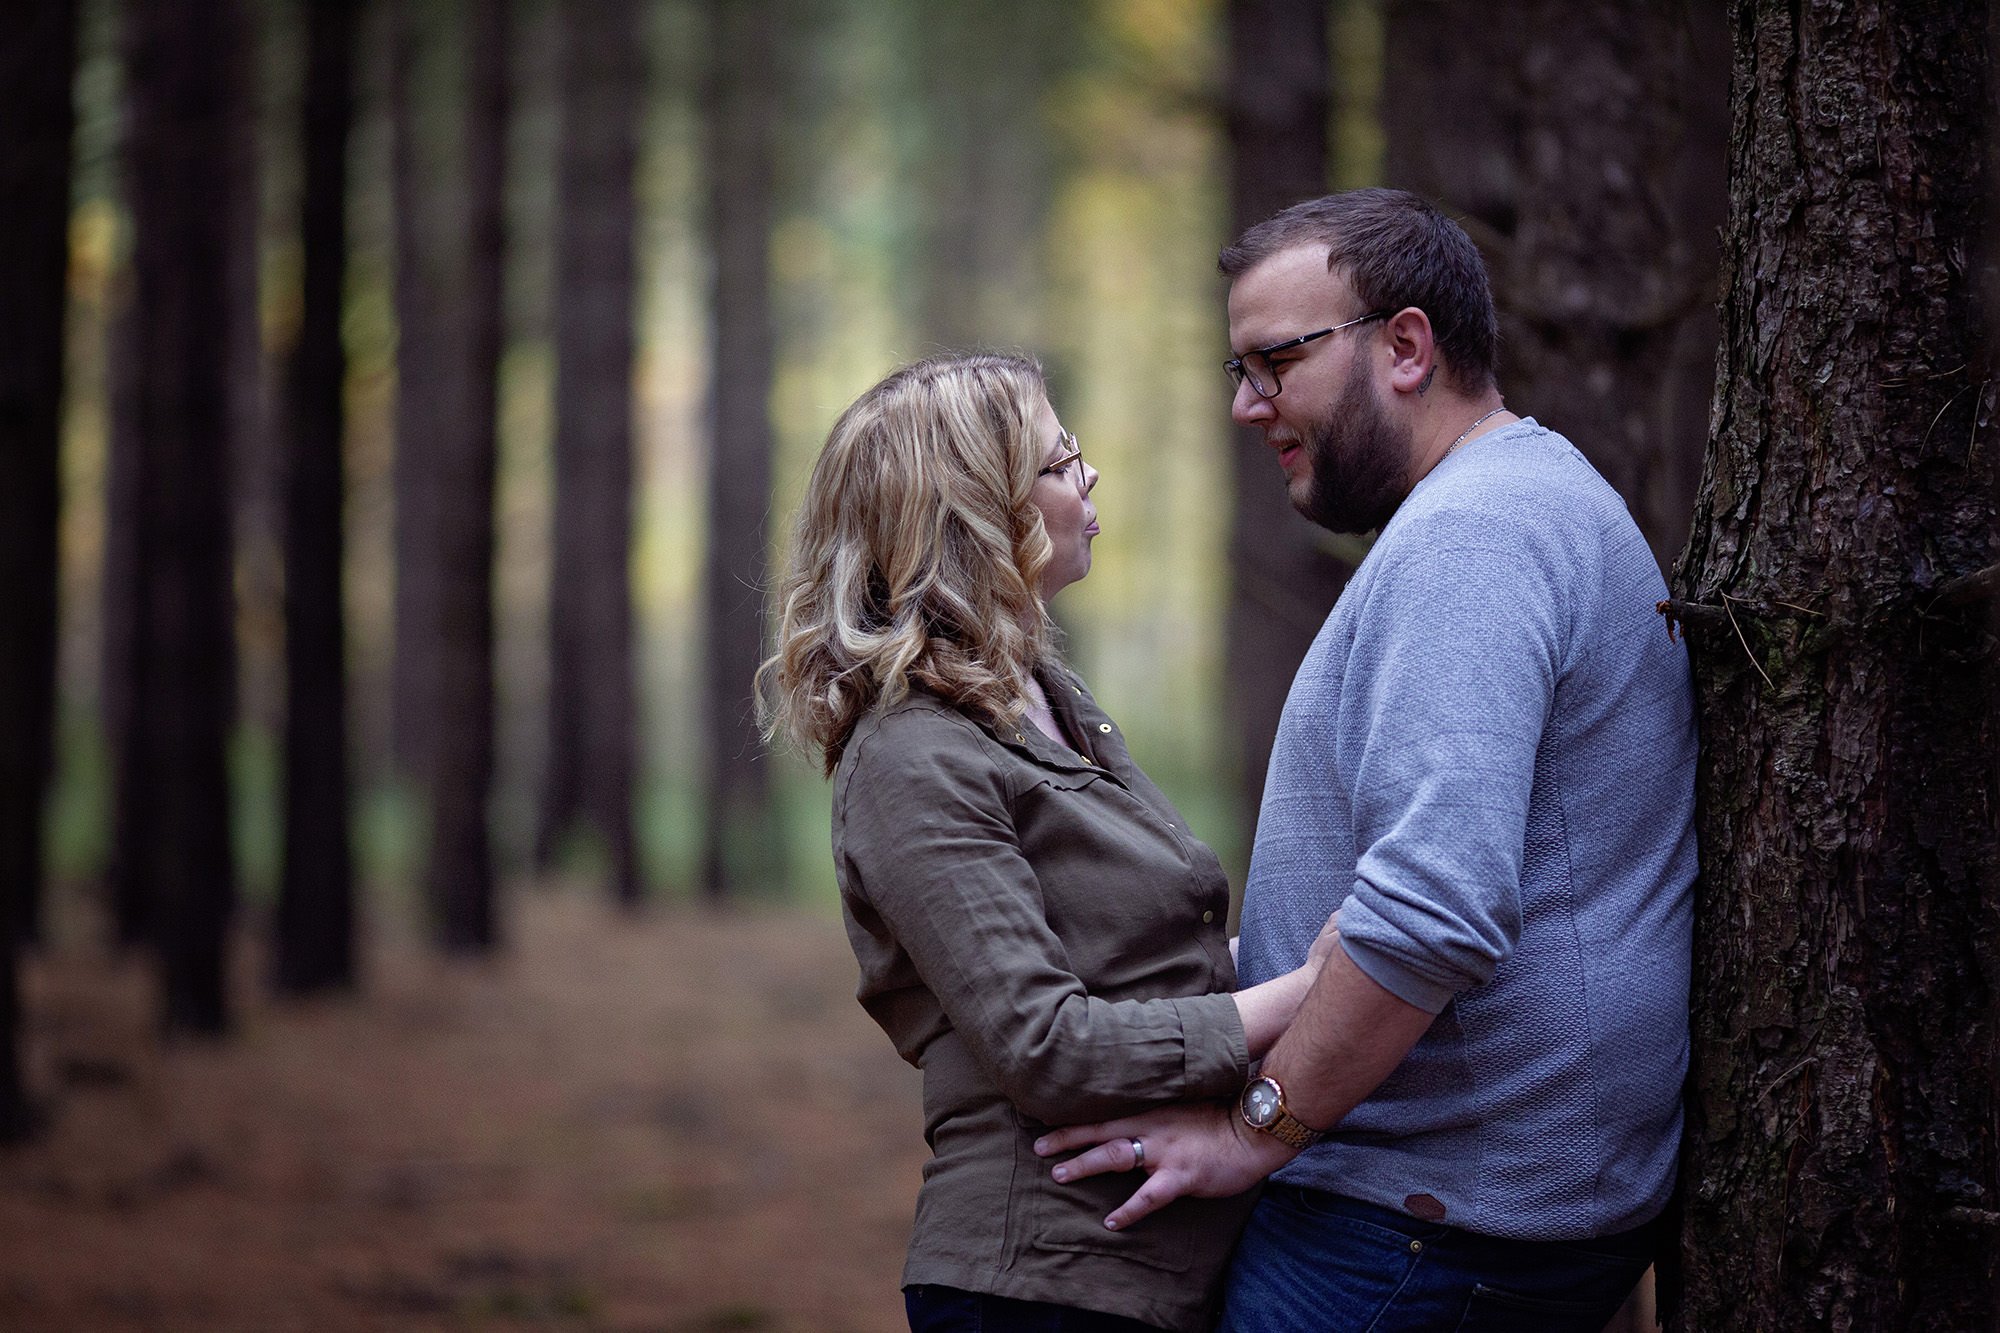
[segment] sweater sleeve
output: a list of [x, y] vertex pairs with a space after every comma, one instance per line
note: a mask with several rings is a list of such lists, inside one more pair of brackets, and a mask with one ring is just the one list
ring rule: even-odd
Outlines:
[[1250, 1060], [1234, 997], [1226, 993], [1146, 1000], [1107, 1001], [1089, 994], [1049, 921], [1034, 868], [1021, 851], [1002, 771], [986, 751], [990, 740], [964, 720], [931, 714], [893, 731], [884, 727], [865, 739], [841, 792], [843, 897], [854, 926], [902, 950], [982, 1069], [1021, 1113], [1050, 1124], [1103, 1119], [1157, 1103], [1225, 1095], [1241, 1087]]
[[1436, 1014], [1458, 992], [1487, 982], [1518, 941], [1521, 922], [1520, 883], [1527, 815], [1538, 750], [1551, 712], [1567, 634], [1563, 558], [1542, 528], [1490, 510], [1439, 509], [1396, 532], [1368, 588], [1347, 666], [1338, 731], [1354, 776], [1353, 820], [1357, 865], [1350, 897], [1340, 910], [1342, 946], [1361, 970], [1401, 999]]

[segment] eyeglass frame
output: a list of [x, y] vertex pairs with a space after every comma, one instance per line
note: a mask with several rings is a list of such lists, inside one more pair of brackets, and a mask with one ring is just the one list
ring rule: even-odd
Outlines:
[[[1080, 463], [1082, 459], [1082, 449], [1074, 433], [1062, 429], [1059, 433], [1059, 441], [1068, 446], [1068, 451], [1056, 460], [1038, 469], [1036, 478], [1057, 475], [1060, 469], [1074, 462]], [[1075, 484], [1080, 491], [1085, 489], [1080, 469]]]
[[1374, 320], [1388, 317], [1392, 312], [1383, 308], [1333, 326], [1264, 347], [1251, 349], [1240, 356], [1224, 361], [1223, 368], [1238, 389], [1246, 380], [1259, 397], [1268, 400], [1278, 397], [1282, 392], [1282, 382], [1276, 366], [1269, 366], [1274, 387], [1267, 393], [1247, 363], [1253, 357], [1263, 357], [1268, 365], [1271, 354], [1293, 349], [1346, 329]]

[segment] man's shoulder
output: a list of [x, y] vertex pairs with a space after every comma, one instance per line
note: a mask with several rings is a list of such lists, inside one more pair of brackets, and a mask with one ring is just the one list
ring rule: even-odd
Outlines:
[[1620, 524], [1633, 525], [1623, 500], [1570, 441], [1527, 417], [1476, 441], [1442, 463], [1414, 489], [1375, 543], [1383, 562], [1432, 558], [1440, 548], [1477, 552], [1534, 551], [1541, 561], [1559, 566], [1596, 560]]

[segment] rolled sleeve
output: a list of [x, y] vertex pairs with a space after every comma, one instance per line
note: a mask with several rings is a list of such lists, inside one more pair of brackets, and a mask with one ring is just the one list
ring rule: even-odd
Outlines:
[[1457, 992], [1486, 983], [1514, 948], [1521, 929], [1520, 879], [1529, 797], [1561, 661], [1564, 632], [1551, 570], [1523, 534], [1461, 524], [1449, 513], [1427, 517], [1425, 532], [1405, 534], [1400, 549], [1423, 551], [1423, 559], [1404, 559], [1378, 571], [1354, 642], [1342, 704], [1342, 743], [1353, 747], [1355, 879], [1341, 914], [1342, 946], [1358, 968], [1401, 999], [1435, 1013]]

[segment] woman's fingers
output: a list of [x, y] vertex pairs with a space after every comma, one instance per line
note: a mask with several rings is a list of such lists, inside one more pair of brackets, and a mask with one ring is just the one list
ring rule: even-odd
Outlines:
[[1131, 1122], [1122, 1120], [1097, 1124], [1070, 1126], [1053, 1129], [1037, 1139], [1033, 1146], [1037, 1155], [1044, 1157], [1110, 1143], [1114, 1140], [1130, 1139], [1136, 1133]]
[[1138, 1150], [1134, 1147], [1135, 1139], [1128, 1137], [1110, 1139], [1053, 1168], [1052, 1177], [1059, 1182], [1067, 1182], [1107, 1173], [1131, 1172], [1139, 1167]]
[[1168, 1173], [1163, 1172], [1150, 1177], [1127, 1201], [1112, 1212], [1105, 1220], [1105, 1226], [1111, 1230], [1122, 1230], [1159, 1209], [1186, 1192], [1168, 1179]]

